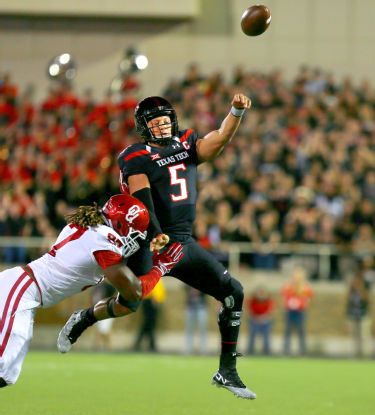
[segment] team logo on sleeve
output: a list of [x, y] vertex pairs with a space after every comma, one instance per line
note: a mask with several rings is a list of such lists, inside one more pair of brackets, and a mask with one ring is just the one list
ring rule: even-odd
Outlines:
[[158, 153], [154, 154], [151, 155], [151, 160], [161, 159], [160, 158], [160, 154]]
[[126, 221], [130, 223], [134, 223], [133, 222], [139, 215], [142, 210], [138, 205], [134, 205], [130, 207], [126, 216], [125, 217]]

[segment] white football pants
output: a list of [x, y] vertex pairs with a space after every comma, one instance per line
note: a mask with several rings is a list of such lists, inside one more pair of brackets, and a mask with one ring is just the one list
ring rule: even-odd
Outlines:
[[21, 370], [22, 364], [29, 347], [32, 336], [35, 310], [41, 304], [39, 291], [36, 284], [26, 272], [20, 267], [16, 267], [0, 272], [0, 377], [4, 379], [7, 384], [14, 384], [17, 380]]

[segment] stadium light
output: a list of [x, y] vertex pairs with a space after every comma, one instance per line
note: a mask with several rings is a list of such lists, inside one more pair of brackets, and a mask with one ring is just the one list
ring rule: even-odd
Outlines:
[[123, 58], [119, 64], [120, 73], [124, 75], [127, 74], [132, 73], [146, 69], [148, 65], [148, 60], [147, 56], [138, 53], [135, 48], [131, 47], [126, 50]]
[[54, 57], [49, 63], [47, 70], [48, 75], [51, 79], [58, 80], [66, 80], [70, 81], [74, 79], [77, 73], [76, 64], [72, 57], [69, 53], [64, 53]]
[[60, 68], [58, 64], [54, 63], [50, 65], [48, 69], [48, 72], [51, 77], [55, 77], [59, 74], [60, 70]]
[[70, 54], [66, 53], [63, 54], [58, 57], [58, 59], [61, 65], [65, 65], [66, 64], [70, 61], [71, 57]]
[[118, 76], [114, 77], [110, 84], [110, 91], [112, 94], [116, 94], [122, 91], [123, 80], [122, 76]]
[[138, 70], [143, 70], [147, 68], [148, 64], [148, 58], [144, 55], [139, 55], [135, 57], [135, 65], [137, 66]]

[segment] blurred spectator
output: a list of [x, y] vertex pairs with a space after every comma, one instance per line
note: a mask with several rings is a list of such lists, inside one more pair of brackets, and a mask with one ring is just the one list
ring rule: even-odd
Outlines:
[[[23, 216], [21, 206], [16, 203], [9, 211], [5, 223], [4, 230], [4, 236], [15, 237], [20, 237], [25, 236], [26, 225], [26, 221]], [[27, 255], [26, 248], [22, 246], [9, 246], [4, 248], [3, 252], [4, 258], [4, 262], [9, 263], [19, 263], [21, 264], [26, 262]]]
[[371, 289], [375, 281], [375, 256], [369, 255], [367, 255], [362, 258], [359, 265], [361, 274], [362, 274], [366, 288]]
[[277, 228], [278, 215], [276, 211], [269, 211], [262, 214], [259, 218], [259, 227], [258, 231], [259, 243], [259, 249], [254, 255], [254, 265], [256, 268], [269, 269], [277, 269], [277, 255], [272, 252], [274, 247], [281, 239], [280, 235]]
[[147, 298], [144, 298], [141, 305], [142, 319], [136, 339], [133, 348], [134, 351], [142, 351], [142, 343], [148, 343], [145, 349], [149, 352], [158, 352], [157, 348], [156, 331], [162, 304], [164, 303], [166, 297], [166, 293], [164, 285], [161, 279]]
[[[113, 345], [112, 342], [112, 329], [114, 321], [113, 317], [108, 319], [101, 320], [97, 322], [94, 326], [95, 330], [95, 349], [100, 350], [105, 350], [107, 351], [112, 350]], [[105, 282], [103, 282], [93, 288], [92, 297], [92, 304], [95, 304], [101, 300], [113, 296], [116, 292], [113, 286]]]
[[205, 294], [198, 290], [190, 286], [186, 286], [186, 313], [185, 318], [186, 346], [186, 352], [190, 354], [194, 353], [194, 341], [195, 333], [199, 334], [198, 335], [199, 354], [207, 354], [207, 329], [208, 331], [207, 323], [208, 318], [207, 305], [207, 299]]
[[250, 297], [246, 301], [246, 306], [249, 317], [249, 336], [247, 354], [255, 354], [255, 346], [257, 337], [263, 338], [263, 344], [262, 353], [265, 355], [271, 355], [271, 346], [270, 342], [271, 338], [272, 320], [273, 309], [274, 307], [274, 302], [268, 290], [263, 286], [258, 286]]
[[198, 84], [204, 80], [204, 77], [200, 74], [200, 70], [198, 64], [196, 63], [191, 63], [187, 68], [186, 74], [181, 83], [183, 87], [189, 87]]
[[289, 282], [285, 284], [282, 290], [285, 312], [284, 352], [288, 356], [291, 351], [291, 341], [292, 331], [296, 331], [298, 336], [299, 344], [299, 354], [302, 355], [306, 354], [306, 312], [309, 305], [310, 301], [313, 296], [313, 292], [311, 287], [306, 280], [306, 272], [304, 268], [300, 267], [295, 267], [292, 272]]
[[375, 251], [375, 246], [374, 229], [371, 225], [367, 224], [362, 224], [357, 227], [357, 231], [353, 238], [353, 251], [358, 258], [362, 258], [369, 255], [373, 255]]
[[364, 188], [363, 192], [365, 197], [371, 200], [373, 205], [374, 205], [375, 201], [375, 170], [371, 170], [366, 173], [365, 177]]
[[363, 357], [365, 346], [372, 343], [371, 328], [371, 320], [369, 314], [370, 293], [368, 284], [366, 282], [363, 270], [362, 268], [355, 274], [350, 283], [349, 288], [346, 311], [349, 321], [350, 330], [353, 342], [354, 353], [356, 357]]
[[[227, 110], [226, 99], [236, 90], [248, 91], [253, 103], [251, 112], [245, 117], [236, 136], [222, 156], [199, 167], [204, 179], [198, 202], [198, 216], [204, 222], [213, 245], [221, 241], [244, 241], [258, 243], [259, 251], [256, 256], [241, 255], [241, 259], [254, 266], [272, 269], [278, 266], [278, 259], [271, 249], [279, 242], [338, 244], [349, 252], [353, 249], [359, 258], [368, 255], [375, 247], [375, 156], [374, 141], [375, 133], [374, 86], [367, 82], [357, 85], [349, 78], [340, 83], [333, 74], [303, 66], [291, 81], [286, 81], [281, 71], [275, 70], [268, 73], [250, 72], [240, 66], [234, 69], [232, 79], [227, 79], [218, 70], [204, 75], [197, 64], [191, 63], [181, 78], [171, 79], [164, 93], [176, 107], [182, 129], [188, 122], [202, 135], [216, 125]], [[32, 88], [20, 92], [10, 74], [0, 74], [0, 206], [4, 204], [3, 223], [15, 221], [10, 210], [20, 210], [21, 222], [12, 230], [21, 236], [33, 235], [41, 214], [47, 222], [40, 229], [50, 233], [52, 228], [58, 228], [63, 211], [71, 205], [85, 204], [109, 194], [118, 192], [116, 157], [125, 146], [136, 141], [132, 114], [138, 99], [138, 82], [133, 76], [124, 78], [122, 91], [109, 94], [97, 101], [89, 90], [79, 95], [71, 84], [56, 84], [48, 90], [41, 103], [35, 103]], [[29, 253], [10, 246], [5, 259], [16, 262]], [[332, 278], [338, 277], [338, 258], [331, 257]], [[45, 204], [35, 203], [41, 194]], [[22, 192], [15, 189], [15, 184], [22, 184]], [[3, 228], [0, 235], [8, 235], [10, 231]], [[34, 205], [30, 211], [26, 205]]]

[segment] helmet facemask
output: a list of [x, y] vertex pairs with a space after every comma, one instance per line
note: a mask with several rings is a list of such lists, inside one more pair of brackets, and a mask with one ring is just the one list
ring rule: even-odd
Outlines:
[[[173, 140], [173, 137], [177, 136], [178, 128], [177, 116], [172, 106], [164, 99], [160, 97], [149, 97], [139, 103], [135, 111], [136, 130], [142, 137], [146, 143], [153, 143], [165, 146], [171, 144]], [[147, 125], [150, 121], [159, 117], [169, 117], [171, 128], [171, 134], [167, 136], [155, 136], [152, 130], [155, 130], [155, 126], [151, 128]]]
[[127, 258], [137, 252], [140, 247], [140, 246], [137, 240], [139, 238], [143, 240], [145, 240], [147, 235], [147, 231], [142, 232], [138, 230], [132, 229], [134, 228], [129, 228], [129, 233], [125, 236], [121, 237], [121, 239], [124, 244], [123, 248], [122, 249], [122, 257]]

